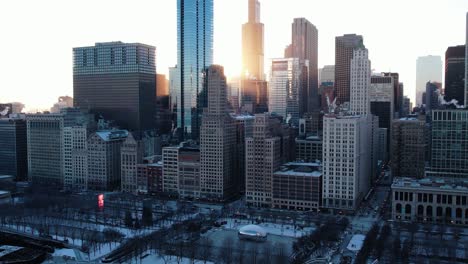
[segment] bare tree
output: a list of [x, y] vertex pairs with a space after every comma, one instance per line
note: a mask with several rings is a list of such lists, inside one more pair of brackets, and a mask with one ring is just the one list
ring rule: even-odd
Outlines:
[[233, 245], [234, 241], [232, 237], [228, 237], [223, 240], [221, 248], [219, 251], [219, 258], [222, 262], [226, 264], [230, 264], [233, 263], [234, 260], [233, 255]]

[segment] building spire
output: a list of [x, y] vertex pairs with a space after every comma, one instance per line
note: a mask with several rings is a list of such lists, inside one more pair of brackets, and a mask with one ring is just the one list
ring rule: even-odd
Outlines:
[[248, 22], [253, 23], [260, 23], [260, 4], [258, 0], [248, 0], [249, 2], [249, 13]]

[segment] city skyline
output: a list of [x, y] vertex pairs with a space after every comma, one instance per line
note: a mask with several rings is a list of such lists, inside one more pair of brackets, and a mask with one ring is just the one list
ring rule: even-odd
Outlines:
[[[19, 1], [14, 3], [2, 4], [0, 22], [8, 25], [1, 38], [11, 40], [2, 42], [0, 52], [2, 58], [0, 86], [8, 90], [0, 95], [0, 102], [20, 101], [25, 103], [28, 111], [43, 110], [52, 106], [58, 96], [72, 95], [72, 47], [92, 45], [97, 42], [118, 41], [143, 43], [156, 46], [157, 72], [167, 74], [169, 68], [177, 63], [177, 36], [176, 3], [171, 1], [138, 1], [128, 5], [119, 5], [106, 1], [93, 4], [94, 9], [88, 9], [85, 1], [78, 6], [51, 0], [43, 2]], [[280, 57], [290, 40], [290, 25], [293, 18], [304, 17], [317, 26], [319, 33], [319, 67], [334, 64], [334, 37], [350, 33], [361, 34], [372, 55], [370, 59], [374, 70], [398, 72], [401, 80], [405, 85], [405, 94], [415, 101], [415, 70], [417, 56], [436, 55], [443, 57], [447, 47], [464, 44], [465, 21], [468, 4], [452, 0], [450, 5], [439, 1], [425, 1], [423, 7], [416, 1], [386, 6], [382, 13], [375, 2], [361, 1], [357, 4], [343, 1], [332, 1], [313, 3], [303, 0], [295, 0], [285, 7], [283, 3], [271, 0], [262, 0], [262, 21], [265, 26], [265, 69], [268, 74], [269, 58]], [[247, 20], [247, 1], [214, 1], [214, 63], [225, 66], [227, 77], [239, 75], [241, 71], [242, 24]], [[438, 19], [424, 19], [428, 13], [439, 14]], [[138, 19], [133, 19], [126, 13], [138, 13]], [[337, 4], [343, 8], [330, 12]], [[105, 6], [106, 14], [98, 13]], [[29, 72], [29, 77], [24, 79], [25, 71]], [[25, 2], [30, 7], [24, 11]], [[281, 17], [277, 15], [279, 9], [282, 13]], [[336, 23], [337, 19], [347, 23]], [[162, 16], [157, 10], [164, 10]], [[84, 13], [87, 20], [81, 19]], [[35, 21], [30, 24], [22, 21]], [[141, 9], [142, 5], [150, 8]]]

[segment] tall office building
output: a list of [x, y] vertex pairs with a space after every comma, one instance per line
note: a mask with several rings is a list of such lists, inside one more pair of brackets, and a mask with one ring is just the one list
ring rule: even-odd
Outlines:
[[243, 79], [241, 82], [241, 112], [253, 114], [260, 113], [268, 112], [268, 102], [269, 104], [268, 97], [269, 95], [268, 90], [268, 86], [267, 82], [263, 80], [247, 79]]
[[121, 191], [130, 193], [137, 194], [139, 190], [138, 186], [137, 171], [137, 165], [143, 163], [143, 149], [140, 141], [135, 140], [135, 139], [130, 132], [128, 136], [123, 142], [121, 146], [120, 161], [121, 159]]
[[88, 189], [100, 191], [113, 191], [120, 190], [121, 186], [121, 147], [128, 135], [128, 131], [122, 130], [113, 130], [111, 131], [102, 131], [96, 132], [90, 135], [87, 141], [88, 149]]
[[70, 139], [64, 137], [64, 128], [83, 124], [86, 120], [84, 115], [76, 108], [61, 109], [61, 113], [51, 114], [30, 114], [26, 115], [27, 131], [28, 167], [28, 179], [34, 183], [44, 184], [58, 188], [63, 188], [65, 181], [65, 172], [67, 172], [67, 180], [71, 177], [71, 161], [71, 157], [69, 152], [65, 152], [65, 144], [71, 145]]
[[63, 153], [64, 157], [63, 161], [64, 185], [65, 189], [72, 190], [87, 190], [87, 173], [88, 169], [87, 162], [87, 141], [88, 129], [85, 124], [77, 124], [73, 126], [68, 126], [63, 128]]
[[248, 0], [248, 22], [242, 25], [242, 53], [243, 51], [242, 60], [243, 64], [242, 75], [242, 79], [264, 80], [264, 25], [260, 21], [260, 4], [258, 0]]
[[300, 117], [304, 113], [307, 108], [303, 100], [308, 86], [307, 83], [309, 70], [308, 69], [308, 61], [301, 61], [297, 58], [282, 58], [280, 59], [272, 59], [269, 87], [269, 112], [282, 116], [286, 123], [290, 123], [297, 124]]
[[253, 128], [255, 117], [250, 115], [231, 115], [235, 123], [236, 139], [234, 147], [234, 153], [235, 157], [233, 165], [234, 181], [236, 188], [238, 193], [245, 193], [245, 181], [246, 173], [245, 166], [246, 168], [245, 151], [246, 147], [245, 143], [245, 139], [253, 136]]
[[399, 73], [391, 72], [383, 72], [382, 75], [386, 77], [392, 77], [393, 79], [393, 101], [392, 99], [393, 104], [392, 109], [393, 109], [392, 118], [397, 118], [400, 116], [396, 113], [400, 113], [401, 106], [403, 99], [403, 85], [402, 83], [400, 88], [399, 77]]
[[95, 43], [96, 46], [73, 48], [73, 72], [74, 106], [83, 109], [87, 109], [107, 120], [114, 120], [119, 127], [135, 131], [151, 130], [155, 128], [154, 115], [156, 93], [155, 95], [156, 78], [155, 47], [143, 44], [135, 43], [109, 42], [105, 43]]
[[201, 194], [203, 198], [225, 200], [231, 197], [235, 191], [233, 167], [235, 136], [235, 126], [233, 120], [227, 111], [227, 86], [223, 66], [211, 65], [206, 72], [205, 76], [207, 83], [208, 105], [203, 111], [200, 141], [200, 176]]
[[202, 110], [206, 105], [206, 96], [203, 86], [203, 71], [213, 63], [213, 0], [177, 0], [177, 19], [178, 61], [177, 65], [178, 71], [178, 79], [180, 82], [179, 91], [180, 95], [177, 99], [177, 126], [181, 139], [194, 139], [198, 141]]
[[432, 111], [431, 146], [431, 156], [430, 169], [426, 172], [426, 176], [431, 177], [442, 177], [455, 180], [460, 179], [468, 179], [468, 111], [464, 109], [448, 109], [446, 110], [436, 110]]
[[353, 58], [351, 59], [350, 76], [350, 110], [352, 114], [359, 115], [365, 115], [371, 113], [370, 108], [370, 98], [371, 72], [371, 63], [368, 57], [368, 50], [364, 48], [360, 48], [353, 51]]
[[434, 56], [430, 55], [428, 56], [418, 57], [416, 64], [416, 105], [420, 106], [422, 103], [422, 94], [426, 91], [426, 82], [442, 82], [442, 62], [440, 56]]
[[372, 114], [379, 117], [379, 127], [388, 129], [389, 132], [391, 128], [391, 123], [393, 118], [394, 108], [393, 99], [394, 101], [394, 85], [395, 79], [391, 76], [382, 76], [375, 75], [371, 76], [370, 95], [370, 108]]
[[282, 142], [280, 137], [274, 134], [276, 128], [280, 125], [279, 120], [273, 117], [269, 113], [255, 115], [254, 127], [252, 137], [246, 138], [246, 153], [245, 158], [246, 162], [246, 204], [258, 207], [272, 207], [273, 177], [273, 173], [278, 170], [281, 164], [282, 155], [281, 151], [282, 147]]
[[353, 50], [360, 48], [364, 48], [363, 37], [359, 35], [351, 34], [347, 34], [343, 36], [336, 37], [335, 42], [335, 87], [337, 102], [337, 104], [342, 104], [350, 101], [350, 84], [351, 60], [353, 57]]
[[[173, 67], [169, 67], [169, 84], [170, 104], [170, 109], [173, 113], [177, 113], [177, 102], [181, 101], [180, 100], [179, 97], [181, 96], [180, 91], [180, 86], [179, 71], [177, 66]], [[178, 115], [175, 120], [173, 120], [176, 126], [180, 121]]]
[[402, 118], [392, 122], [391, 141], [391, 158], [392, 172], [394, 177], [411, 177], [420, 178], [424, 177], [425, 162], [426, 158], [428, 128], [426, 126], [425, 121], [414, 118]]
[[405, 117], [412, 113], [412, 104], [410, 98], [409, 98], [406, 96], [404, 96], [403, 102], [403, 106], [402, 117]]
[[445, 54], [445, 100], [450, 101], [454, 99], [457, 100], [459, 105], [465, 105], [464, 97], [465, 81], [464, 83], [465, 67], [465, 45], [459, 45], [461, 46], [450, 47], [449, 46]]
[[165, 75], [163, 74], [157, 74], [156, 77], [156, 95], [157, 97], [170, 95], [169, 94], [169, 82]]
[[0, 118], [0, 175], [8, 175], [12, 176], [17, 180], [21, 180], [23, 181], [27, 179], [27, 146], [26, 123], [25, 119], [9, 118]]
[[333, 65], [325, 65], [324, 67], [319, 69], [319, 86], [323, 84], [324, 83], [333, 83], [334, 85], [335, 79], [335, 66]]
[[324, 119], [323, 158], [323, 206], [334, 210], [345, 211], [354, 211], [358, 206], [369, 190], [371, 181], [372, 159], [373, 151], [371, 141], [373, 130], [373, 119], [371, 115], [361, 116], [326, 115]]
[[468, 103], [468, 13], [467, 11], [466, 20], [466, 32], [465, 51], [465, 94], [464, 103], [465, 101], [467, 105]]
[[428, 113], [432, 110], [438, 109], [440, 104], [439, 99], [439, 97], [442, 92], [442, 83], [434, 82], [427, 82], [426, 84], [425, 97], [425, 101], [424, 99], [425, 105], [425, 109], [426, 113]]
[[295, 18], [292, 24], [292, 38], [289, 57], [293, 58], [297, 58], [301, 61], [308, 61], [308, 87], [303, 93], [305, 98], [304, 102], [306, 106], [305, 112], [309, 112], [313, 110], [317, 110], [319, 106], [318, 91], [318, 31], [316, 27], [305, 18]]

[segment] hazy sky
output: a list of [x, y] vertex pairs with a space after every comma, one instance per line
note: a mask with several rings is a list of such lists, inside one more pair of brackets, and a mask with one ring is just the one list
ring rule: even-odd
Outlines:
[[[107, 41], [139, 42], [157, 46], [157, 72], [167, 74], [168, 67], [176, 64], [177, 58], [176, 0], [6, 0], [0, 2], [0, 102], [19, 101], [25, 103], [28, 110], [50, 108], [60, 95], [72, 95], [72, 48]], [[265, 64], [268, 68], [268, 58], [282, 57], [284, 48], [290, 41], [291, 22], [294, 17], [305, 17], [319, 29], [319, 66], [334, 64], [334, 37], [348, 33], [363, 34], [365, 44], [369, 51], [373, 70], [398, 72], [405, 85], [405, 94], [414, 99], [416, 57], [424, 55], [439, 55], [443, 57], [448, 46], [465, 44], [465, 19], [468, 8], [468, 0], [283, 0], [260, 0], [262, 5], [261, 18], [265, 26]], [[247, 0], [215, 0], [214, 62], [225, 66], [227, 77], [236, 75], [241, 69], [241, 25], [247, 21]]]

